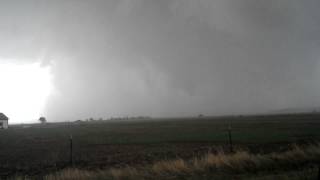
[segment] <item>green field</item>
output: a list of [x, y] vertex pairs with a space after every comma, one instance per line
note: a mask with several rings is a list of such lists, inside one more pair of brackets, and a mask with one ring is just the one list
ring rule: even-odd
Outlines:
[[44, 125], [33, 125], [29, 126], [15, 125], [6, 130], [0, 130], [0, 176], [5, 177], [16, 174], [41, 175], [56, 171], [69, 166], [70, 155], [69, 140], [71, 134], [73, 138], [73, 154], [74, 166], [79, 168], [92, 169], [114, 167], [124, 167], [128, 165], [146, 165], [160, 160], [180, 157], [189, 158], [202, 155], [209, 151], [214, 151], [218, 148], [228, 148], [228, 136], [227, 129], [230, 124], [232, 128], [232, 138], [235, 148], [245, 149], [254, 153], [259, 152], [263, 153], [286, 150], [289, 143], [301, 143], [314, 142], [320, 140], [320, 114], [297, 114], [295, 115], [257, 116], [205, 117], [201, 118], [173, 118], [134, 120], [120, 120], [98, 121], [71, 123], [51, 123]]

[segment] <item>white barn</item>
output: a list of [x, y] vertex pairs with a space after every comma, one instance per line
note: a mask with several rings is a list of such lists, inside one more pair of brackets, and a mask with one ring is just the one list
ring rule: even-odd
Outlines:
[[8, 127], [8, 122], [9, 118], [5, 115], [2, 113], [0, 113], [0, 129], [7, 129]]

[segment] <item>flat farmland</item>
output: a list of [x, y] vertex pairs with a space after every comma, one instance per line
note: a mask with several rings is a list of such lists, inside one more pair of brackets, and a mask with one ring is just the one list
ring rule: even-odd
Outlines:
[[126, 120], [113, 120], [66, 123], [49, 123], [44, 125], [35, 124], [31, 125], [13, 125], [7, 130], [0, 130], [0, 176], [4, 177], [21, 174], [25, 175], [38, 176], [57, 171], [70, 166], [70, 134], [73, 139], [73, 167], [88, 169], [101, 169], [111, 167], [144, 166], [162, 160], [178, 158], [186, 159], [202, 155], [210, 151], [216, 151], [220, 148], [228, 150], [228, 129], [230, 125], [234, 148], [246, 150], [253, 153], [264, 153], [284, 151], [288, 148], [288, 144], [296, 143], [300, 144], [314, 142], [320, 140], [320, 114], [313, 114], [278, 115], [260, 116], [234, 116], [190, 118], [161, 118]]

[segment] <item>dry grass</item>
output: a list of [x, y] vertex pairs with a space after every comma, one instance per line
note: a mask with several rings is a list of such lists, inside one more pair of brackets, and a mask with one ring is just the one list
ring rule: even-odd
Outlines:
[[115, 169], [113, 168], [109, 170], [109, 174], [114, 178], [112, 179], [134, 179], [138, 177], [139, 175], [138, 171], [137, 170], [137, 169], [130, 167], [126, 167], [128, 168], [119, 169]]
[[74, 180], [78, 180], [89, 179], [94, 176], [96, 175], [96, 173], [83, 170], [75, 169], [66, 169], [58, 173], [53, 175], [49, 175], [44, 178], [47, 180], [57, 180], [61, 179]]
[[191, 171], [190, 167], [188, 167], [188, 164], [182, 159], [178, 159], [176, 160], [166, 161], [162, 161], [155, 163], [152, 167], [153, 172], [157, 174], [169, 174], [167, 173], [173, 174], [171, 173], [179, 174], [183, 174], [190, 173]]
[[46, 176], [46, 180], [67, 179], [125, 179], [166, 179], [163, 177], [182, 176], [190, 176], [198, 174], [207, 174], [209, 175], [222, 173], [227, 174], [233, 174], [237, 175], [261, 172], [272, 172], [284, 170], [286, 171], [309, 164], [315, 164], [320, 162], [320, 147], [318, 143], [317, 145], [311, 145], [305, 148], [295, 146], [289, 151], [281, 153], [261, 154], [250, 154], [244, 151], [239, 151], [232, 154], [226, 154], [221, 151], [216, 154], [209, 153], [201, 158], [195, 158], [192, 160], [187, 161], [182, 159], [163, 161], [158, 162], [150, 166], [139, 169], [129, 167], [121, 169], [111, 169], [106, 171], [92, 172], [74, 169], [68, 169], [53, 175]]
[[281, 153], [275, 153], [262, 155], [260, 154], [249, 154], [248, 152], [240, 151], [233, 154], [226, 154], [223, 152], [219, 152], [216, 154], [208, 154], [201, 158], [195, 158], [192, 163], [191, 168], [196, 171], [204, 171], [210, 169], [210, 170], [225, 171], [234, 173], [253, 172], [261, 170], [284, 168], [306, 164], [314, 164], [320, 162], [320, 145], [313, 145], [303, 148], [294, 145], [292, 149], [289, 151]]
[[217, 154], [208, 154], [202, 158], [195, 158], [192, 165], [194, 170], [199, 171], [203, 171], [208, 169], [213, 170], [222, 171], [235, 172], [239, 173], [242, 172], [255, 171], [272, 164], [273, 161], [270, 159], [265, 155], [259, 155], [261, 154], [254, 155], [247, 153], [249, 152], [240, 151], [233, 154], [229, 155], [228, 155], [222, 152], [220, 152]]
[[270, 175], [262, 175], [259, 177], [254, 177], [248, 178], [246, 179], [255, 180], [313, 180], [317, 179], [318, 173], [318, 168], [310, 168], [300, 171], [294, 171], [284, 172], [276, 174]]
[[196, 168], [193, 169], [199, 170], [208, 169], [206, 168], [215, 169], [238, 169], [240, 166], [242, 169], [243, 165], [242, 165], [245, 161], [249, 161], [251, 157], [250, 156], [248, 153], [244, 152], [238, 152], [232, 155], [226, 155], [225, 153], [221, 152], [217, 153], [219, 154], [208, 154], [202, 158], [195, 158], [192, 165]]

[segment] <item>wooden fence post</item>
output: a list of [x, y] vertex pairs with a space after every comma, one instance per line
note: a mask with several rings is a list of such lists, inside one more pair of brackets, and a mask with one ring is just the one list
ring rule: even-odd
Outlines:
[[232, 136], [231, 132], [232, 128], [231, 130], [231, 125], [228, 126], [228, 131], [229, 143], [230, 153], [233, 153], [233, 147]]
[[318, 162], [318, 180], [320, 180], [320, 164]]
[[73, 138], [71, 134], [70, 136], [70, 140], [69, 138], [70, 144], [70, 161], [69, 162], [72, 167], [73, 165]]

